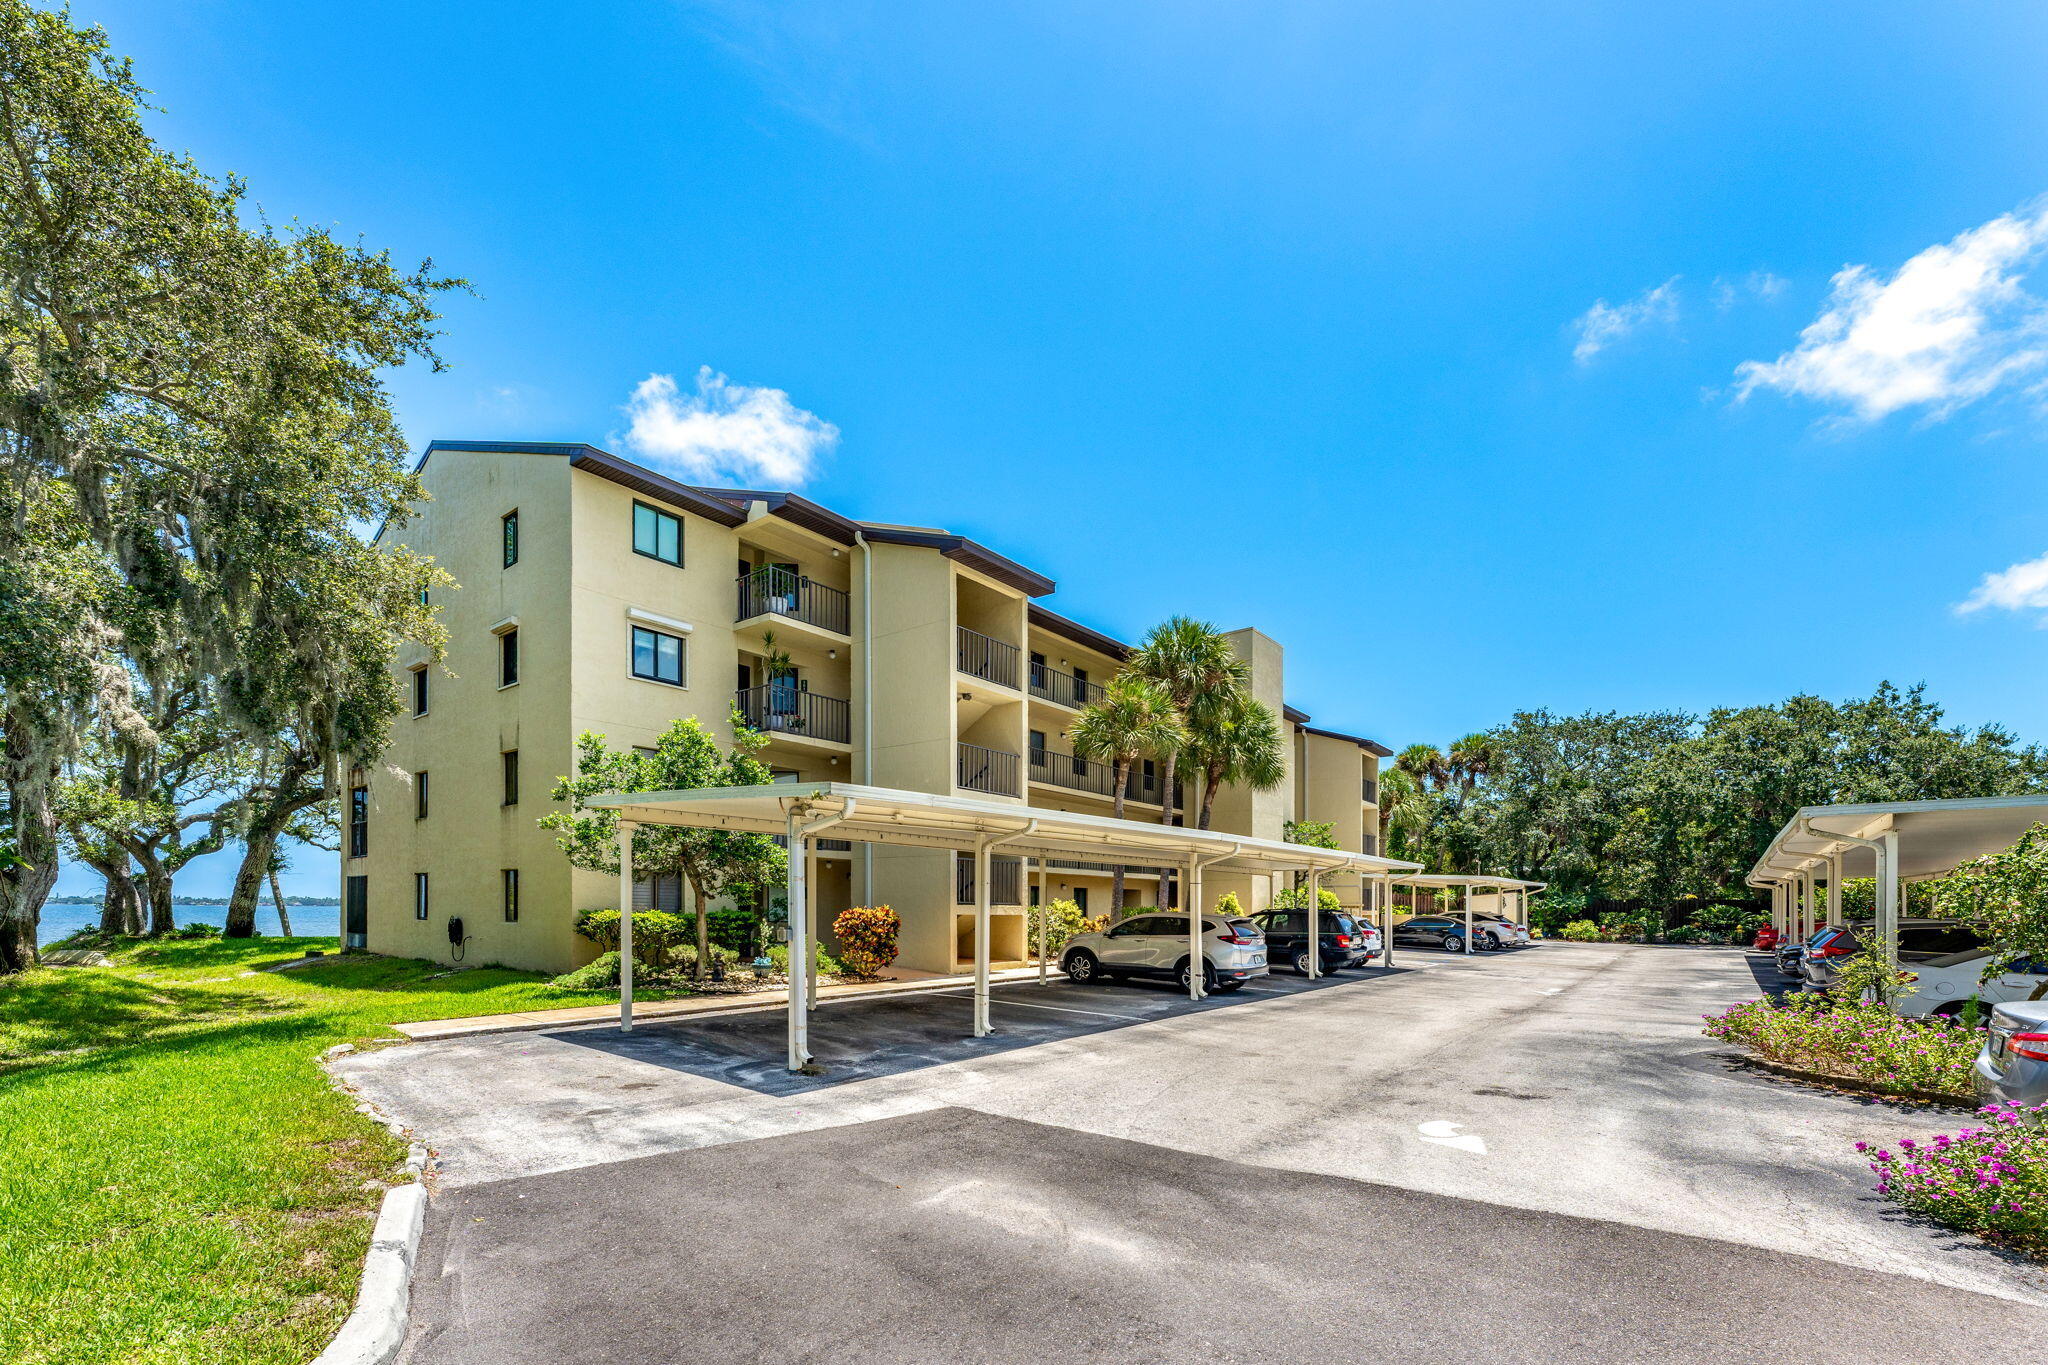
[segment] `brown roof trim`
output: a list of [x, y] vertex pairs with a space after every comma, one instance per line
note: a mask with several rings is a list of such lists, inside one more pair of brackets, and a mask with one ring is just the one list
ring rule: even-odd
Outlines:
[[1290, 704], [1284, 704], [1282, 712], [1284, 719], [1297, 724], [1305, 724], [1310, 718], [1310, 714]]
[[1131, 647], [1111, 637], [1054, 612], [1034, 602], [1028, 605], [1027, 613], [1030, 624], [1099, 652], [1119, 661], [1127, 659], [1131, 652]]
[[745, 507], [749, 502], [763, 502], [771, 514], [844, 545], [855, 545], [860, 524], [792, 492], [737, 489], [706, 489], [702, 491]]
[[946, 532], [914, 530], [871, 523], [859, 523], [864, 535], [871, 542], [925, 547], [939, 550], [943, 555], [1033, 597], [1048, 595], [1057, 588], [1054, 581], [965, 537]]
[[1311, 727], [1304, 725], [1303, 729], [1305, 733], [1352, 743], [1382, 758], [1392, 756], [1392, 750], [1368, 738], [1321, 728]]
[[731, 503], [587, 445], [579, 453], [570, 455], [571, 467], [589, 472], [649, 497], [655, 498], [727, 526], [737, 526], [746, 520], [745, 511]]

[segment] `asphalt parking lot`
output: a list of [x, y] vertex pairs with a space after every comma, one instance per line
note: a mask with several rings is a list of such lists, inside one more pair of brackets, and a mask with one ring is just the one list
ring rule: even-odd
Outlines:
[[1827, 1331], [1830, 1356], [1886, 1360], [2048, 1345], [2048, 1278], [1973, 1243], [1904, 1218], [1873, 1197], [1852, 1143], [1940, 1131], [1945, 1117], [1785, 1085], [1744, 1071], [1698, 1031], [1700, 1013], [1760, 992], [1742, 952], [1548, 944], [1475, 960], [1404, 951], [1398, 967], [1307, 982], [1281, 975], [1196, 1007], [1166, 988], [1017, 985], [997, 992], [996, 1039], [971, 1041], [964, 993], [826, 1004], [812, 1025], [823, 1076], [781, 1073], [779, 1014], [739, 1015], [685, 1025], [487, 1036], [407, 1046], [345, 1060], [345, 1078], [436, 1145], [444, 1166], [419, 1275], [413, 1361], [970, 1359], [1158, 1357], [1195, 1348], [1224, 1359], [1267, 1359], [1314, 1350], [1427, 1359], [1767, 1360], [1812, 1354], [1815, 1341], [1757, 1303], [1829, 1304], [1833, 1324], [1883, 1323], [1882, 1351], [1852, 1327]]

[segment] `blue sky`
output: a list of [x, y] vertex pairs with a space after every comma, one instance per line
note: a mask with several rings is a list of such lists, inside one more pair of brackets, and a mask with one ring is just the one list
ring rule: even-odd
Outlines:
[[[801, 476], [805, 493], [852, 515], [950, 526], [1055, 576], [1060, 610], [1128, 637], [1176, 610], [1265, 629], [1288, 645], [1289, 695], [1323, 722], [1400, 743], [1448, 740], [1525, 708], [1702, 708], [1924, 680], [1955, 717], [2048, 740], [2048, 474], [2045, 470], [2048, 118], [2038, 76], [2048, 17], [2041, 5], [1522, 4], [1080, 3], [718, 3], [277, 5], [246, 0], [76, 0], [76, 16], [105, 24], [165, 108], [156, 132], [215, 171], [242, 173], [271, 217], [325, 222], [473, 279], [478, 294], [449, 302], [444, 374], [400, 373], [393, 386], [409, 437], [587, 440], [683, 471]], [[326, 889], [329, 865], [310, 859], [296, 881]]]

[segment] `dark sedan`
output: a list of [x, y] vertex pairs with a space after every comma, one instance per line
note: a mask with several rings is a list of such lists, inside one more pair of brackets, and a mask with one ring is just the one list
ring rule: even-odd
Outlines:
[[1396, 924], [1393, 929], [1393, 941], [1397, 945], [1438, 947], [1446, 951], [1463, 952], [1465, 947], [1465, 927], [1462, 920], [1446, 917], [1424, 916], [1409, 919]]

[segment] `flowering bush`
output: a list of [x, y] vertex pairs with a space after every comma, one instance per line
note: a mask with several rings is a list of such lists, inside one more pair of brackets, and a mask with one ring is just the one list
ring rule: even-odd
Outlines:
[[1706, 1035], [1738, 1044], [1769, 1060], [1797, 1068], [1860, 1081], [1883, 1093], [1935, 1092], [1967, 1099], [1975, 1096], [1970, 1072], [1982, 1040], [1978, 1031], [1943, 1019], [1903, 1018], [1885, 1006], [1831, 1002], [1820, 996], [1792, 995], [1780, 1002], [1763, 999], [1734, 1006], [1721, 1015], [1706, 1015]]
[[850, 975], [871, 979], [896, 959], [898, 952], [897, 940], [901, 925], [900, 915], [890, 906], [852, 907], [839, 914], [832, 924], [840, 945], [839, 962]]
[[1905, 1208], [1985, 1238], [2038, 1254], [2048, 1253], [2048, 1104], [2027, 1107], [1996, 1103], [1979, 1111], [1985, 1123], [1923, 1141], [1902, 1138], [1895, 1151], [1857, 1143], [1857, 1150], [1871, 1154], [1870, 1169], [1878, 1176], [1877, 1192]]

